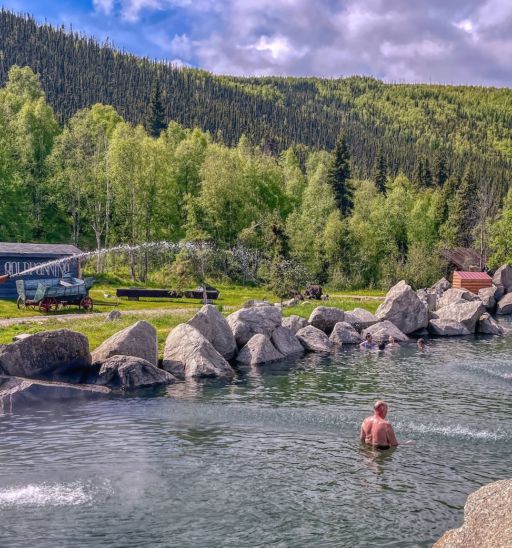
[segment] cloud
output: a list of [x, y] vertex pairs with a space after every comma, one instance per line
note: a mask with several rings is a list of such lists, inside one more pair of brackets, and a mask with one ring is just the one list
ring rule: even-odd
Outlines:
[[336, 77], [355, 74], [366, 74], [391, 81], [421, 81], [508, 86], [512, 85], [509, 61], [512, 55], [512, 2], [507, 0], [356, 0], [201, 0], [94, 0], [95, 10], [113, 14], [128, 25], [139, 25], [146, 38], [158, 47], [162, 57], [173, 57], [214, 72], [242, 75], [279, 75]]

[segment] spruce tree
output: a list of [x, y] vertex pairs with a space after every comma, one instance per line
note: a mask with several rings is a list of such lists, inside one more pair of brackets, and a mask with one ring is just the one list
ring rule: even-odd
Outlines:
[[327, 181], [333, 189], [338, 207], [344, 216], [348, 215], [351, 211], [353, 206], [353, 189], [350, 180], [351, 173], [350, 166], [350, 157], [344, 133], [340, 132], [336, 142], [333, 154], [333, 159], [327, 175]]
[[374, 175], [373, 180], [377, 190], [385, 196], [387, 193], [387, 189], [386, 185], [387, 179], [387, 167], [384, 155], [380, 149], [376, 159], [374, 170]]
[[164, 112], [161, 100], [160, 87], [157, 79], [153, 81], [147, 112], [147, 115], [145, 124], [145, 128], [149, 135], [153, 137], [158, 137], [163, 129], [165, 129]]
[[448, 172], [446, 162], [446, 157], [444, 151], [439, 150], [435, 156], [432, 170], [432, 174], [433, 184], [439, 187], [443, 187], [448, 179]]
[[460, 246], [465, 247], [471, 247], [474, 241], [473, 230], [477, 223], [478, 217], [478, 186], [471, 165], [466, 170], [460, 185], [455, 194], [452, 212], [448, 220], [451, 224], [456, 234], [455, 243]]

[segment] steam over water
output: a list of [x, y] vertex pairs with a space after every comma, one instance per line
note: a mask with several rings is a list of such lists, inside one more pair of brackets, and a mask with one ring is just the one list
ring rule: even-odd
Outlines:
[[[512, 469], [512, 335], [501, 338], [434, 340], [427, 355], [418, 354], [414, 345], [383, 354], [344, 350], [331, 357], [314, 355], [269, 366], [242, 369], [234, 383], [180, 383], [151, 397], [147, 394], [64, 408], [39, 409], [0, 418], [0, 547], [168, 546], [185, 547], [305, 547], [430, 546], [446, 529], [461, 525], [466, 496], [485, 483], [509, 477]], [[389, 416], [400, 439], [415, 439], [418, 444], [380, 453], [358, 446], [358, 427], [378, 397], [389, 401]]]

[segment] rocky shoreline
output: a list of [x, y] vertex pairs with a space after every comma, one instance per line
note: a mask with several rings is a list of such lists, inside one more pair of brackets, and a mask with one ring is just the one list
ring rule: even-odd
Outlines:
[[376, 342], [387, 341], [391, 335], [397, 341], [406, 343], [416, 336], [458, 336], [475, 334], [502, 335], [504, 331], [491, 314], [495, 311], [499, 314], [512, 314], [512, 267], [505, 265], [496, 271], [492, 287], [483, 289], [476, 295], [464, 289], [453, 289], [447, 280], [442, 279], [431, 288], [415, 291], [403, 280], [390, 289], [375, 315], [361, 308], [346, 312], [334, 307], [320, 306], [314, 309], [308, 320], [297, 316], [283, 318], [281, 307], [267, 302], [250, 301], [241, 309], [225, 317], [212, 305], [205, 305], [188, 322], [178, 325], [167, 336], [162, 359], [159, 363], [156, 328], [142, 320], [114, 334], [91, 353], [88, 340], [84, 335], [65, 329], [20, 336], [11, 344], [0, 346], [0, 411], [10, 411], [30, 402], [91, 397], [95, 398], [134, 389], [168, 385], [180, 379], [203, 377], [234, 378], [237, 365], [265, 364], [309, 352], [329, 353], [341, 345], [358, 345], [370, 332]]

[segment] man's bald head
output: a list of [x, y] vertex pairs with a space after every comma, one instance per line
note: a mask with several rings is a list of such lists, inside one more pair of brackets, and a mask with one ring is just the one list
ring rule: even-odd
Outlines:
[[381, 400], [377, 400], [374, 405], [374, 412], [383, 418], [386, 416], [388, 407], [385, 401]]

